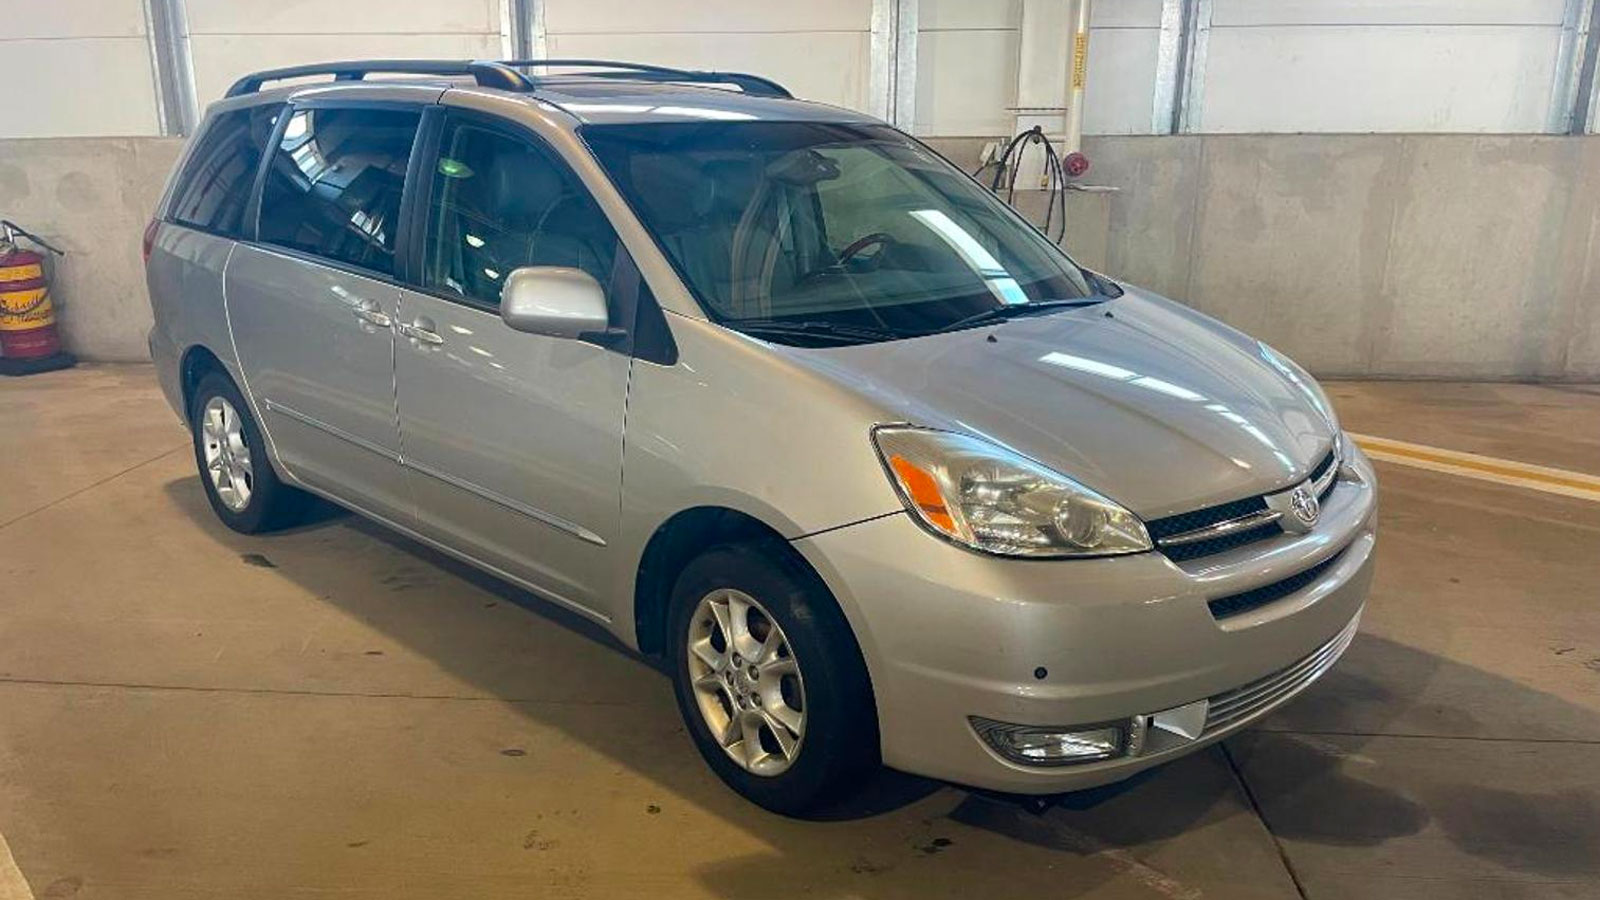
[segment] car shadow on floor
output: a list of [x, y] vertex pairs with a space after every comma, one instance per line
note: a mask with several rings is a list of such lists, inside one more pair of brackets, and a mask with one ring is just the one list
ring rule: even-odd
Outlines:
[[[586, 618], [359, 517], [331, 515], [288, 532], [251, 537], [230, 533], [215, 521], [193, 477], [167, 484], [169, 499], [219, 543], [242, 557], [265, 557], [278, 574], [435, 663], [443, 670], [709, 813], [760, 839], [768, 851], [720, 860], [695, 874], [719, 896], [929, 896], [925, 871], [916, 890], [899, 877], [934, 859], [960, 859], [959, 825], [984, 835], [983, 866], [950, 869], [938, 893], [965, 897], [987, 890], [998, 857], [1029, 869], [1007, 876], [1013, 886], [1035, 882], [1054, 896], [1084, 895], [1113, 880], [1129, 880], [1166, 896], [1198, 896], [1201, 891], [1149, 860], [1178, 839], [1200, 841], [1209, 830], [1235, 829], [1278, 857], [1266, 837], [1241, 821], [1255, 807], [1276, 838], [1337, 847], [1373, 847], [1436, 826], [1463, 853], [1538, 875], [1600, 879], [1600, 868], [1581, 842], [1600, 837], [1593, 794], [1555, 799], [1465, 783], [1447, 791], [1436, 785], [1415, 790], [1366, 778], [1359, 760], [1368, 737], [1403, 716], [1415, 720], [1418, 694], [1440, 677], [1533, 711], [1562, 732], [1597, 729], [1593, 713], [1488, 673], [1370, 635], [1360, 636], [1341, 666], [1265, 727], [1341, 733], [1337, 739], [1260, 729], [1116, 785], [1059, 798], [1046, 811], [886, 771], [849, 803], [820, 813], [810, 825], [766, 813], [731, 793], [706, 770], [680, 726], [666, 675]], [[599, 732], [594, 716], [573, 715], [571, 702], [548, 703], [531, 696], [531, 685], [592, 683], [644, 700], [628, 714], [643, 719], [649, 733], [676, 734], [676, 742], [630, 743]], [[1469, 736], [1476, 718], [1466, 710], [1438, 707], [1433, 719]], [[372, 568], [370, 582], [333, 578], [329, 555]], [[1063, 871], [1036, 872], [1041, 848]], [[805, 876], [773, 881], [772, 872], [804, 872]], [[1540, 802], [1560, 807], [1548, 816], [1536, 812]], [[506, 607], [518, 614], [508, 636]], [[1254, 784], [1257, 770], [1275, 774]], [[1209, 865], [1199, 877], [1217, 877]]]

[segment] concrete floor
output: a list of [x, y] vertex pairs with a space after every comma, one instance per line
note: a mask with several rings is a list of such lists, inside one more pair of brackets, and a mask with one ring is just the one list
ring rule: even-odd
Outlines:
[[[911, 778], [884, 776], [861, 807], [816, 824], [779, 819], [741, 801], [712, 778], [681, 731], [666, 678], [553, 608], [348, 515], [260, 539], [228, 533], [205, 506], [182, 431], [159, 397], [147, 367], [92, 367], [0, 383], [0, 883], [6, 843], [37, 898], [538, 897], [954, 897], [1355, 898], [1600, 898], [1600, 504], [1384, 464], [1383, 554], [1362, 634], [1334, 673], [1262, 727], [1121, 787], [1079, 796], [1043, 815]], [[1600, 474], [1600, 388], [1352, 382], [1331, 388], [1351, 430]]]

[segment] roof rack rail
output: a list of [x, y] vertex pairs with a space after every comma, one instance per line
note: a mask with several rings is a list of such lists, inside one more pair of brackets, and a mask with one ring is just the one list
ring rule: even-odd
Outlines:
[[252, 73], [239, 79], [227, 90], [226, 97], [232, 97], [259, 92], [265, 82], [321, 75], [333, 75], [337, 81], [363, 80], [368, 74], [383, 73], [417, 75], [472, 76], [480, 86], [516, 91], [529, 91], [533, 86], [528, 78], [504, 63], [479, 60], [415, 60], [381, 59], [319, 63], [264, 70]]
[[[606, 71], [586, 73], [593, 77], [660, 82], [716, 83], [733, 85], [745, 93], [760, 96], [792, 98], [791, 92], [777, 82], [762, 76], [738, 72], [681, 69], [663, 66], [611, 60], [578, 58], [574, 59], [535, 59], [502, 61], [502, 65], [514, 69], [565, 67], [601, 69]], [[530, 76], [537, 85], [538, 76]]]
[[520, 92], [534, 91], [540, 79], [517, 70], [551, 67], [600, 69], [586, 74], [596, 77], [668, 83], [675, 82], [732, 85], [751, 95], [788, 98], [793, 96], [785, 87], [770, 79], [749, 73], [679, 69], [663, 66], [598, 59], [539, 59], [500, 61], [480, 60], [407, 60], [386, 59], [327, 62], [263, 70], [241, 77], [227, 90], [226, 97], [234, 97], [258, 92], [266, 82], [322, 75], [333, 75], [336, 81], [357, 81], [375, 73], [416, 75], [471, 76], [480, 86]]

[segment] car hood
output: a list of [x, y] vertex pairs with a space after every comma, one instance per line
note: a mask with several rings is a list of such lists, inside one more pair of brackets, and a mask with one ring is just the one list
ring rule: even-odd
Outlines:
[[1159, 297], [1130, 289], [1123, 297], [1100, 304], [941, 335], [825, 350], [795, 350], [793, 358], [871, 399], [891, 417], [919, 426], [970, 433], [1009, 447], [1115, 500], [1147, 520], [1281, 489], [1303, 480], [1331, 446], [1334, 430], [1307, 375], [1273, 351], [1218, 322]]

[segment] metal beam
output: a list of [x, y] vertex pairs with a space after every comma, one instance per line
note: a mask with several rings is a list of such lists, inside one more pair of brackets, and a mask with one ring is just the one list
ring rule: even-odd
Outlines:
[[536, 59], [545, 57], [544, 0], [501, 0], [501, 26], [502, 50], [506, 59]]
[[184, 0], [143, 0], [143, 8], [152, 66], [153, 85], [161, 134], [169, 136], [189, 135], [193, 132], [199, 118]]
[[1591, 0], [1566, 0], [1562, 28], [1553, 75], [1547, 131], [1558, 134], [1573, 133], [1575, 121], [1580, 127], [1576, 130], [1581, 132], [1582, 118], [1575, 119], [1575, 113], [1580, 104], [1580, 90], [1585, 62], [1589, 55], [1589, 32], [1595, 3]]
[[546, 21], [546, 12], [547, 0], [524, 0], [529, 12], [529, 50], [534, 58], [546, 58], [550, 55], [548, 49]]
[[1181, 44], [1182, 50], [1176, 85], [1175, 133], [1192, 133], [1200, 130], [1203, 108], [1205, 71], [1212, 17], [1213, 0], [1183, 0], [1185, 14]]
[[871, 30], [869, 93], [869, 112], [905, 130], [910, 130], [914, 124], [916, 84], [919, 0], [873, 0]]
[[1570, 89], [1563, 99], [1562, 117], [1557, 119], [1554, 107], [1552, 111], [1552, 131], [1569, 134], [1585, 134], [1594, 132], [1596, 106], [1600, 104], [1597, 64], [1600, 60], [1600, 0], [1578, 0], [1583, 6], [1581, 21], [1574, 37], [1574, 54], [1576, 58], [1570, 66], [1571, 74]]
[[497, 4], [500, 46], [499, 59], [510, 59], [527, 58], [520, 55], [519, 39], [517, 33], [517, 23], [518, 19], [515, 0], [500, 0]]
[[1158, 50], [1152, 106], [1151, 133], [1159, 135], [1175, 134], [1178, 123], [1179, 86], [1184, 56], [1184, 43], [1183, 38], [1187, 3], [1183, 0], [1162, 0]]
[[919, 0], [897, 0], [894, 93], [894, 125], [908, 131], [912, 129], [915, 117], [919, 27]]

